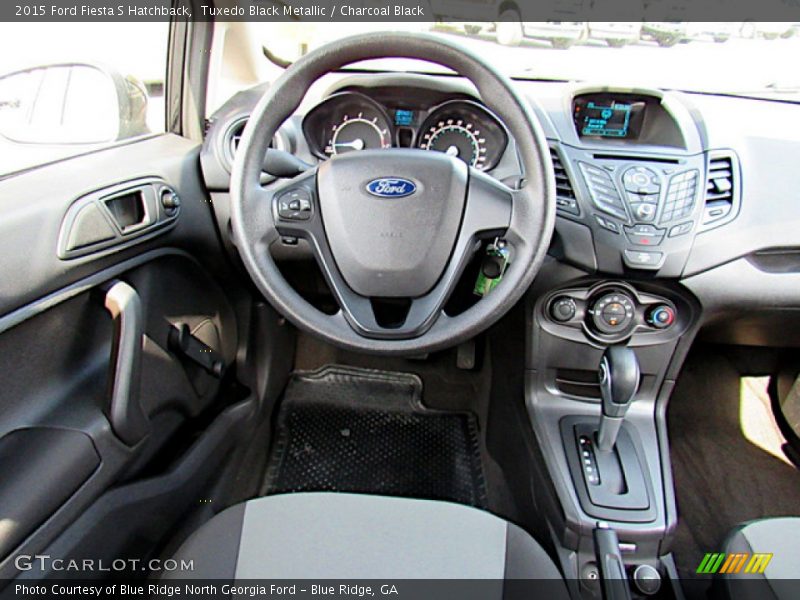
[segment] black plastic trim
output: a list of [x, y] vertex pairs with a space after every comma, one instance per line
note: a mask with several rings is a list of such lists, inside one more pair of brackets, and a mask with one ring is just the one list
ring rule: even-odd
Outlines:
[[163, 248], [146, 252], [131, 259], [116, 264], [49, 294], [29, 304], [16, 309], [0, 317], [0, 333], [12, 328], [29, 319], [55, 306], [105, 282], [129, 270], [163, 256], [179, 256], [190, 260], [200, 265], [196, 259], [184, 251], [174, 248]]

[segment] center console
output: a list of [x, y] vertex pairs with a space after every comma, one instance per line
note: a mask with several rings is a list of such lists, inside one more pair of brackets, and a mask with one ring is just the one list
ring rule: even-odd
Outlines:
[[691, 247], [692, 235], [704, 220], [700, 203], [703, 182], [700, 174], [705, 171], [705, 157], [701, 155], [675, 159], [604, 154], [561, 146], [565, 165], [577, 166], [577, 173], [573, 172], [573, 183], [584, 198], [588, 199], [585, 215], [577, 214], [572, 217], [586, 216], [584, 221], [594, 233], [595, 251], [599, 261], [610, 270], [622, 272], [625, 268], [652, 271], [662, 271], [665, 276], [676, 276], [682, 270]]
[[701, 308], [696, 300], [677, 284], [656, 280], [621, 280], [586, 276], [567, 280], [548, 291], [533, 290], [535, 299], [528, 312], [526, 399], [528, 412], [548, 475], [554, 488], [547, 516], [562, 550], [562, 563], [578, 587], [578, 597], [602, 597], [600, 565], [596, 553], [598, 528], [611, 529], [617, 537], [624, 576], [634, 580], [634, 572], [641, 567], [666, 580], [670, 579], [669, 540], [677, 520], [666, 435], [665, 410], [678, 371], [692, 339]]
[[738, 158], [731, 149], [709, 149], [702, 121], [686, 95], [654, 90], [577, 85], [558, 102], [546, 100], [537, 108], [548, 135], [556, 182], [557, 216], [551, 263], [542, 269], [531, 291], [527, 314], [526, 405], [549, 489], [533, 489], [547, 517], [574, 598], [681, 598], [670, 553], [670, 542], [677, 520], [666, 427], [666, 405], [700, 322], [701, 304], [680, 282], [697, 235], [735, 220], [740, 207], [741, 185]]
[[665, 277], [679, 277], [685, 265], [696, 234], [721, 225], [735, 218], [739, 205], [739, 168], [737, 156], [730, 150], [705, 150], [702, 131], [685, 102], [675, 96], [656, 91], [615, 91], [597, 88], [581, 88], [574, 91], [563, 110], [548, 114], [559, 139], [550, 143], [557, 184], [558, 230], [565, 259], [587, 268], [613, 274], [647, 273]]

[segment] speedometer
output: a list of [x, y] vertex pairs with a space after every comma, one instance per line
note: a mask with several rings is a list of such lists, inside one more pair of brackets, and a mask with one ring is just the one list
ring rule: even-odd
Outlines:
[[470, 166], [480, 170], [491, 170], [497, 165], [506, 149], [508, 138], [504, 126], [485, 108], [477, 102], [469, 100], [450, 100], [432, 109], [419, 130], [416, 146], [425, 150], [440, 151], [460, 159]]
[[440, 121], [431, 127], [423, 134], [420, 147], [427, 150], [436, 150], [461, 159], [469, 165], [481, 169], [485, 166], [486, 155], [485, 138], [481, 137], [481, 132], [473, 123], [462, 120], [447, 119], [446, 121]]

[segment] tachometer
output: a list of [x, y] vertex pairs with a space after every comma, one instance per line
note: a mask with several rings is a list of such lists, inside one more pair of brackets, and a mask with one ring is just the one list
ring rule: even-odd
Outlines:
[[388, 127], [384, 127], [377, 116], [366, 115], [362, 110], [354, 116], [344, 115], [342, 121], [332, 126], [332, 135], [325, 148], [325, 154], [330, 155], [342, 154], [347, 152], [368, 149], [374, 149], [387, 148], [391, 146], [391, 140]]
[[420, 149], [444, 152], [460, 159], [469, 165], [480, 170], [491, 170], [497, 165], [505, 150], [508, 140], [505, 128], [490, 112], [477, 102], [469, 100], [451, 100], [433, 108], [419, 130], [416, 144]]
[[427, 150], [436, 150], [461, 159], [469, 165], [480, 169], [484, 166], [486, 158], [486, 140], [481, 135], [480, 129], [475, 127], [473, 123], [458, 119], [448, 119], [444, 121], [439, 121], [428, 129], [422, 136], [420, 147]]
[[303, 132], [311, 150], [318, 158], [326, 159], [332, 156], [360, 150], [388, 148], [392, 146], [393, 134], [392, 123], [384, 107], [370, 97], [360, 93], [347, 91], [332, 95], [309, 111], [302, 123]]

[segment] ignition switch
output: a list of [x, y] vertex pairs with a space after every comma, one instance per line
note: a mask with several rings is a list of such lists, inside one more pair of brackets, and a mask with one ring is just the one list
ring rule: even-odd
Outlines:
[[473, 291], [475, 295], [483, 297], [493, 290], [500, 282], [509, 264], [510, 251], [505, 240], [496, 238], [492, 243], [488, 245], [481, 266], [481, 270], [477, 278]]

